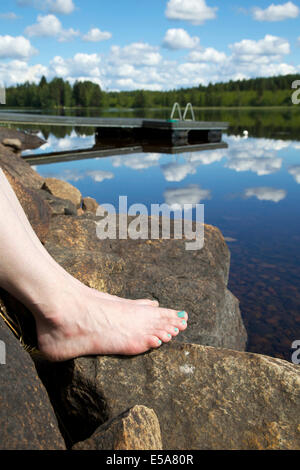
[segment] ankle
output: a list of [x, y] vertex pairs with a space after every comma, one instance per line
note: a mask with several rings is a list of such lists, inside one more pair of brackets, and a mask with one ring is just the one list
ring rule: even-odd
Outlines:
[[45, 292], [40, 291], [38, 295], [34, 295], [29, 301], [28, 307], [31, 311], [38, 322], [46, 322], [50, 325], [60, 327], [66, 323], [69, 317], [68, 312], [74, 313], [79, 310], [79, 307], [82, 302], [82, 297], [78, 298], [78, 293], [72, 287], [65, 284], [62, 289], [50, 289], [47, 287]]

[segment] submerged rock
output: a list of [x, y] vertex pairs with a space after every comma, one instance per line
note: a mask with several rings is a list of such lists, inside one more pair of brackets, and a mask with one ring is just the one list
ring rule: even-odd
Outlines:
[[157, 417], [153, 410], [144, 406], [137, 405], [99, 427], [91, 437], [85, 441], [80, 442], [73, 447], [73, 450], [158, 450], [162, 449], [161, 434], [159, 422]]
[[153, 409], [159, 420], [164, 449], [186, 450], [197, 449], [300, 449], [300, 428], [299, 424], [300, 408], [300, 368], [285, 361], [254, 354], [190, 344], [169, 343], [156, 350], [133, 357], [103, 356], [80, 358], [60, 364], [38, 363], [38, 370], [43, 381], [73, 443], [89, 438], [99, 425], [116, 417], [125, 410], [139, 404]]

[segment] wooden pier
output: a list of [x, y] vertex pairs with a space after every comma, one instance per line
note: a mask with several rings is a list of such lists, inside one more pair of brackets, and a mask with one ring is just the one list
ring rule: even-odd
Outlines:
[[153, 143], [162, 143], [173, 146], [218, 143], [222, 142], [222, 131], [228, 128], [228, 123], [220, 122], [209, 122], [189, 120], [179, 120], [171, 119], [167, 120], [153, 119], [129, 118], [112, 118], [60, 116], [36, 114], [29, 114], [6, 112], [0, 112], [0, 124], [15, 124], [44, 126], [42, 125], [57, 126], [88, 127], [95, 127], [96, 143], [105, 143], [118, 139], [118, 141]]

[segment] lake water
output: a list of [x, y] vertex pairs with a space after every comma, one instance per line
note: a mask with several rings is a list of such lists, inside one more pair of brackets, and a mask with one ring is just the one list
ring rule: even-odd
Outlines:
[[[300, 221], [299, 212], [300, 190], [300, 108], [295, 107], [290, 110], [242, 110], [223, 111], [215, 110], [196, 112], [196, 119], [230, 121], [230, 126], [223, 139], [228, 143], [228, 149], [223, 149], [172, 155], [156, 153], [142, 153], [36, 166], [36, 170], [42, 175], [65, 179], [77, 187], [84, 196], [91, 196], [100, 203], [111, 203], [117, 207], [119, 195], [128, 195], [128, 204], [143, 203], [149, 208], [151, 203], [167, 203], [174, 207], [180, 203], [205, 203], [205, 222], [219, 227], [226, 238], [231, 252], [231, 264], [229, 288], [240, 299], [240, 307], [249, 338], [247, 350], [290, 360], [292, 342], [300, 338]], [[94, 143], [93, 129], [48, 128], [40, 129], [40, 135], [48, 141], [37, 153], [92, 147]], [[100, 114], [120, 116], [168, 117], [165, 111], [142, 111], [138, 114], [130, 112]], [[245, 129], [250, 133], [248, 138], [242, 137]]]

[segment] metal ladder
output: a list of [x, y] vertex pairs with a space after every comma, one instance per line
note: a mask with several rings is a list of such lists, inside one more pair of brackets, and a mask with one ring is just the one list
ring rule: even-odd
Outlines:
[[[189, 120], [195, 121], [195, 117], [193, 108], [191, 103], [187, 103], [183, 115], [182, 114], [180, 106], [178, 102], [175, 102], [172, 109], [170, 117], [170, 120], [174, 120], [174, 116], [177, 109], [178, 113], [179, 119], [180, 120], [186, 121]], [[187, 114], [190, 109], [191, 115], [191, 119], [186, 119]]]

